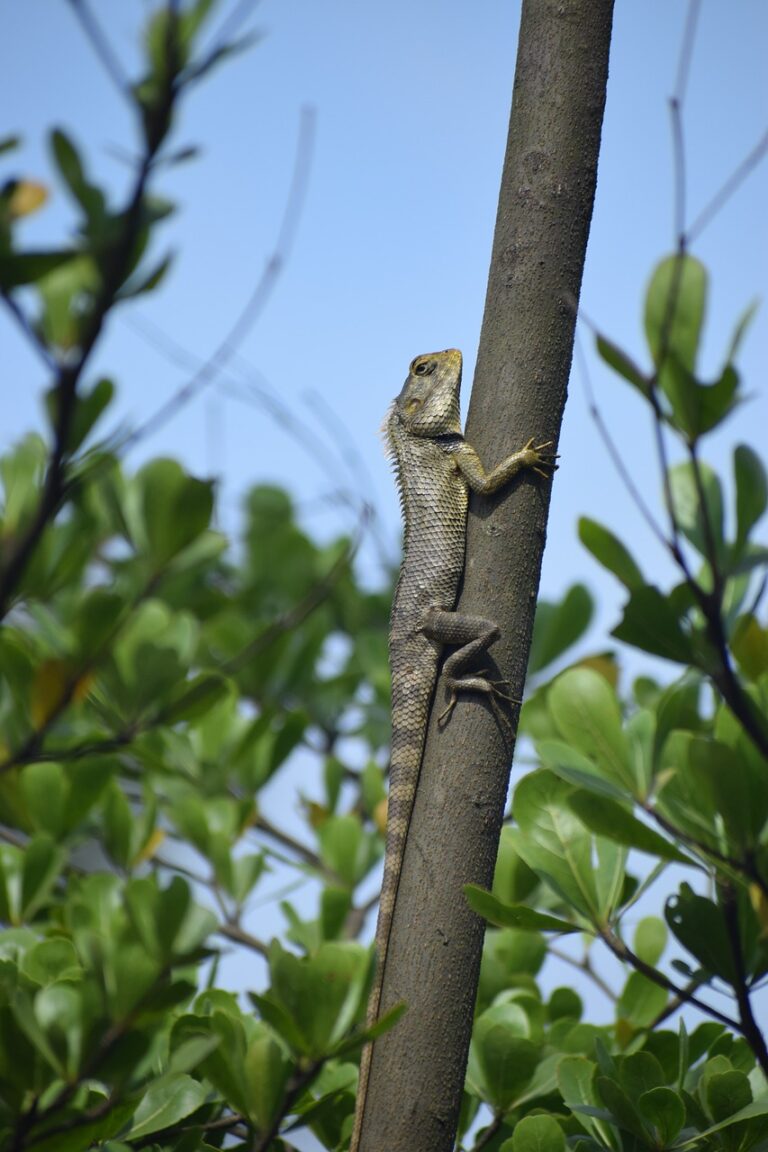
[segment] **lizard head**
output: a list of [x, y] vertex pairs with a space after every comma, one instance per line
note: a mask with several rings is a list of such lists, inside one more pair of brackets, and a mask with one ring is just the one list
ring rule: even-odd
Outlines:
[[411, 363], [408, 376], [395, 404], [396, 412], [404, 426], [410, 434], [429, 438], [461, 433], [459, 398], [462, 373], [462, 353], [456, 349], [449, 349], [444, 351], [417, 356]]

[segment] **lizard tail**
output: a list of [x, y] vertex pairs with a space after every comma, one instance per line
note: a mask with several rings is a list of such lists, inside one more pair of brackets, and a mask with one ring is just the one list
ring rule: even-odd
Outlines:
[[[417, 787], [423, 739], [416, 748], [413, 744], [399, 747], [396, 735], [393, 742], [390, 776], [391, 782], [388, 809], [385, 861], [375, 941], [376, 947], [377, 965], [366, 1016], [367, 1027], [371, 1027], [379, 1018], [386, 963], [407, 835]], [[362, 1050], [354, 1123], [349, 1152], [359, 1152], [374, 1046], [370, 1041]], [[399, 728], [395, 721], [393, 727], [396, 734]]]

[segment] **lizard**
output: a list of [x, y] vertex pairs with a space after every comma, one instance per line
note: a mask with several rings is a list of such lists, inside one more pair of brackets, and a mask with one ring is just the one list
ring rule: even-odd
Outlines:
[[[377, 964], [367, 1010], [367, 1026], [372, 1027], [379, 1017], [386, 961], [401, 871], [421, 765], [428, 720], [438, 679], [443, 646], [456, 646], [441, 667], [450, 698], [439, 722], [447, 721], [461, 691], [484, 694], [496, 713], [498, 695], [507, 699], [501, 685], [468, 670], [478, 665], [500, 631], [490, 620], [454, 611], [464, 566], [469, 491], [493, 494], [526, 468], [546, 478], [557, 463], [548, 443], [534, 446], [535, 437], [488, 473], [462, 433], [459, 406], [463, 356], [457, 348], [418, 356], [411, 363], [405, 384], [388, 412], [383, 429], [387, 452], [394, 466], [404, 520], [404, 552], [390, 619], [389, 650], [392, 690], [392, 736], [384, 870], [375, 941]], [[371, 1041], [363, 1048], [350, 1152], [359, 1152], [374, 1045]]]

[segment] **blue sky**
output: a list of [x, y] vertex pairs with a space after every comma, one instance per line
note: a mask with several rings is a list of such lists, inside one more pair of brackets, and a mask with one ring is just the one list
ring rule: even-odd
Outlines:
[[[264, 35], [257, 47], [215, 72], [189, 100], [178, 123], [177, 144], [200, 143], [202, 157], [159, 178], [155, 189], [178, 201], [179, 213], [162, 230], [157, 249], [174, 248], [178, 258], [161, 291], [113, 318], [97, 362], [120, 386], [119, 416], [134, 423], [145, 418], [187, 378], [138, 336], [130, 317], [145, 316], [193, 355], [204, 358], [217, 346], [253, 290], [275, 245], [290, 183], [303, 107], [312, 107], [316, 125], [306, 199], [292, 249], [267, 306], [241, 348], [241, 367], [303, 420], [336, 461], [332, 476], [262, 411], [214, 388], [133, 452], [130, 464], [156, 454], [179, 456], [194, 473], [221, 477], [223, 525], [236, 525], [239, 498], [250, 483], [268, 480], [292, 489], [308, 529], [322, 535], [353, 527], [350, 510], [328, 499], [342, 486], [375, 504], [389, 557], [398, 553], [398, 505], [377, 430], [414, 354], [450, 346], [464, 349], [466, 406], [480, 327], [515, 59], [519, 4], [492, 0], [400, 0], [355, 5], [348, 0], [263, 0], [250, 20]], [[618, 0], [597, 194], [581, 303], [590, 320], [643, 361], [641, 296], [653, 265], [673, 244], [673, 184], [668, 99], [673, 89], [687, 5], [683, 0]], [[134, 125], [63, 0], [4, 5], [0, 51], [0, 98], [6, 130], [23, 133], [25, 148], [0, 159], [0, 175], [53, 180], [45, 136], [52, 122], [67, 128], [82, 148], [91, 174], [119, 192], [130, 176], [114, 151], [134, 143]], [[695, 218], [768, 127], [768, 87], [765, 80], [768, 7], [762, 0], [702, 4], [684, 109], [689, 216]], [[575, 519], [583, 513], [603, 521], [626, 538], [647, 571], [669, 571], [615, 475], [588, 411], [584, 379], [577, 360], [570, 386], [542, 580], [542, 595], [557, 598], [574, 579], [584, 579], [600, 599], [600, 626], [615, 624], [622, 596], [578, 544]], [[715, 372], [738, 314], [768, 287], [768, 163], [763, 162], [693, 246], [713, 274], [704, 366]], [[653, 507], [660, 491], [649, 420], [635, 395], [600, 366], [585, 328], [580, 332], [600, 410], [629, 469]], [[750, 399], [703, 455], [725, 469], [734, 444], [744, 439], [764, 452], [768, 425], [768, 315], [762, 306], [740, 357]], [[1, 449], [40, 420], [41, 368], [6, 317], [0, 312]], [[127, 70], [134, 66], [143, 3], [92, 4]], [[48, 207], [24, 225], [29, 243], [51, 243], [66, 235], [74, 214], [64, 192], [55, 187]], [[309, 395], [319, 396], [345, 432], [330, 430]], [[378, 579], [376, 550], [361, 555], [367, 579]], [[519, 446], [532, 431], [509, 429], [509, 451]]]
[[[250, 18], [264, 37], [249, 53], [220, 68], [189, 100], [179, 121], [177, 142], [201, 144], [202, 158], [161, 176], [154, 187], [178, 202], [180, 211], [158, 236], [158, 251], [175, 248], [178, 258], [161, 291], [115, 316], [97, 362], [119, 382], [121, 415], [134, 423], [144, 418], [186, 379], [139, 336], [131, 322], [144, 316], [198, 358], [211, 354], [247, 300], [273, 251], [291, 179], [303, 107], [313, 108], [316, 126], [306, 200], [290, 255], [267, 306], [240, 350], [253, 376], [303, 419], [331, 453], [349, 459], [351, 443], [363, 463], [332, 477], [262, 412], [214, 388], [133, 453], [132, 463], [156, 453], [179, 455], [193, 471], [221, 477], [224, 526], [235, 525], [239, 497], [247, 485], [268, 478], [294, 491], [309, 528], [323, 534], [350, 524], [349, 512], [329, 507], [326, 497], [345, 484], [376, 506], [391, 556], [397, 554], [398, 506], [378, 436], [381, 419], [415, 353], [456, 345], [466, 353], [466, 406], [481, 319], [514, 66], [519, 5], [430, 0], [354, 5], [345, 0], [263, 0]], [[649, 271], [672, 244], [673, 186], [668, 108], [687, 8], [683, 0], [618, 1], [597, 195], [581, 304], [592, 321], [642, 359], [641, 299]], [[66, 127], [82, 147], [92, 173], [119, 191], [130, 175], [114, 152], [131, 147], [135, 128], [65, 2], [8, 5], [0, 61], [0, 97], [9, 129], [22, 131], [27, 147], [5, 158], [4, 173], [52, 180], [45, 133], [53, 122]], [[761, 0], [702, 5], [684, 112], [690, 215], [695, 217], [768, 126], [768, 87], [763, 76], [768, 10]], [[583, 376], [577, 365], [572, 375], [542, 583], [543, 595], [557, 597], [573, 578], [586, 578], [606, 604], [605, 625], [615, 619], [618, 592], [575, 540], [576, 516], [593, 515], [630, 536], [650, 564], [660, 561], [610, 466], [588, 411]], [[712, 293], [705, 362], [715, 370], [735, 318], [768, 282], [768, 232], [765, 222], [768, 163], [763, 164], [703, 234], [694, 250], [712, 269]], [[625, 459], [653, 503], [659, 488], [647, 418], [637, 399], [592, 357], [589, 333], [581, 329], [599, 406]], [[4, 408], [0, 446], [38, 422], [42, 372], [4, 314], [0, 314]], [[708, 453], [722, 465], [733, 443], [768, 426], [768, 392], [764, 381], [768, 333], [765, 309], [761, 310], [740, 358], [752, 397]], [[94, 6], [127, 70], [135, 64], [143, 2]], [[42, 243], [62, 237], [74, 217], [66, 193], [56, 187], [48, 207], [25, 225], [27, 239]], [[341, 441], [307, 404], [307, 394], [317, 394], [347, 432]], [[530, 434], [510, 428], [510, 451]], [[366, 572], [375, 579], [375, 556], [364, 554]]]

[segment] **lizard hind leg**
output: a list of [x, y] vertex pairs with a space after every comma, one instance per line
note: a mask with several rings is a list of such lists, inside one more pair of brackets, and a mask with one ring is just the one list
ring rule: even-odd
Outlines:
[[426, 615], [422, 631], [430, 638], [442, 644], [455, 646], [456, 650], [446, 659], [443, 668], [443, 680], [449, 691], [448, 704], [437, 720], [441, 724], [446, 723], [452, 713], [460, 694], [466, 692], [482, 694], [487, 698], [497, 721], [507, 730], [511, 727], [509, 719], [499, 704], [500, 699], [512, 704], [520, 703], [509, 696], [506, 683], [489, 679], [479, 669], [492, 643], [500, 636], [497, 626], [487, 619], [439, 609], [431, 609]]

